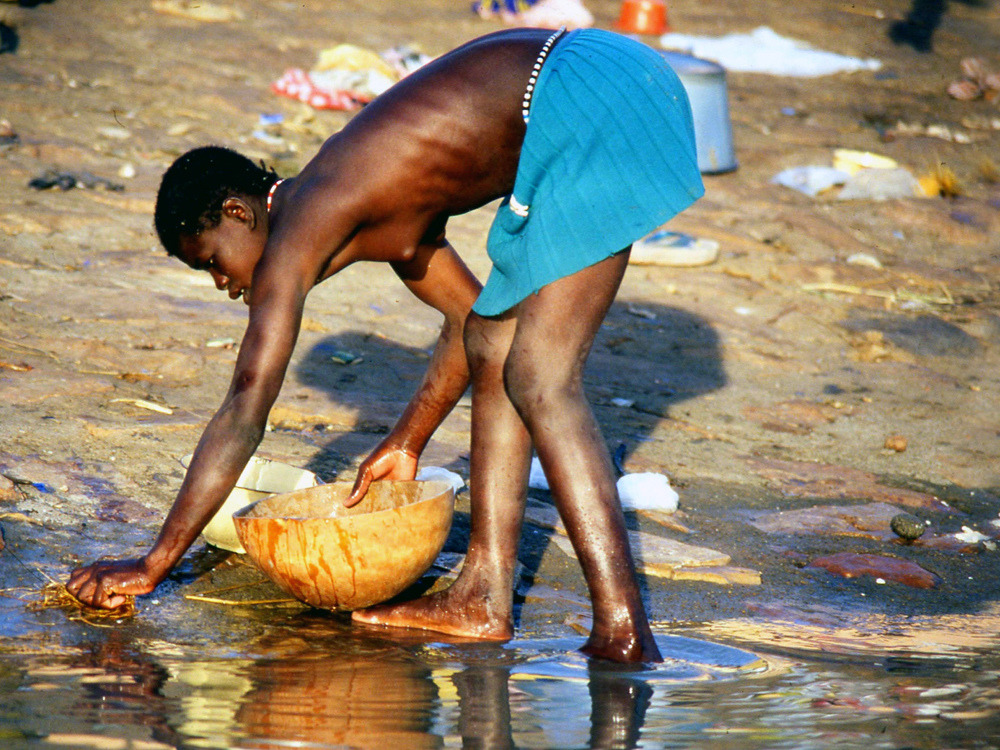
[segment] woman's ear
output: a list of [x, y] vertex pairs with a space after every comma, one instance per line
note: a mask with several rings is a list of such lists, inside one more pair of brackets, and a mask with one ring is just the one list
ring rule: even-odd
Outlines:
[[256, 227], [257, 221], [257, 217], [251, 205], [241, 197], [235, 196], [230, 196], [223, 201], [222, 208], [223, 215], [241, 222], [248, 224], [248, 228], [252, 230]]

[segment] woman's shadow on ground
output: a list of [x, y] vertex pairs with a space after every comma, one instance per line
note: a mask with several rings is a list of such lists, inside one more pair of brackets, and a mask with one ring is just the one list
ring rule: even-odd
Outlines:
[[[727, 382], [717, 333], [707, 321], [684, 310], [654, 303], [619, 300], [612, 306], [594, 342], [584, 375], [586, 391], [617, 467], [627, 467], [631, 453], [643, 443], [654, 439], [653, 430], [677, 404], [724, 387]], [[326, 480], [343, 471], [345, 479], [353, 479], [352, 469], [387, 433], [422, 379], [434, 341], [429, 341], [426, 348], [412, 347], [361, 331], [349, 331], [322, 339], [299, 361], [294, 373], [301, 384], [325, 392], [342, 410], [345, 406], [356, 412], [355, 428], [326, 438], [317, 434], [320, 447], [307, 466]], [[524, 568], [522, 588], [531, 585], [552, 532], [531, 526], [530, 542], [523, 535], [519, 558]], [[466, 513], [457, 513], [445, 550], [464, 553], [468, 542], [469, 520]], [[468, 454], [464, 453], [444, 467], [469, 480]], [[549, 502], [546, 491], [530, 490], [531, 497]], [[670, 465], [657, 469], [669, 475]]]

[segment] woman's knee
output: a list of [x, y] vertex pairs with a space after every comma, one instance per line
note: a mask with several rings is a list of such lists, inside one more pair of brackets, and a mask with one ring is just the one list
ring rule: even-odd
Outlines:
[[470, 372], [477, 373], [481, 372], [487, 367], [492, 365], [500, 369], [510, 347], [510, 338], [502, 322], [471, 313], [466, 321], [463, 333], [463, 340]]
[[567, 399], [571, 399], [581, 393], [581, 382], [578, 367], [561, 367], [555, 362], [536, 357], [527, 356], [525, 352], [513, 348], [505, 359], [503, 372], [504, 384], [508, 397], [525, 420], [529, 415], [542, 412], [548, 409], [561, 409], [565, 404]]

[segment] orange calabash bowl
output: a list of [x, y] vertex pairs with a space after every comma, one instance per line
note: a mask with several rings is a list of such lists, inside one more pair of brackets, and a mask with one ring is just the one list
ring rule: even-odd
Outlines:
[[388, 600], [415, 582], [431, 565], [445, 543], [453, 517], [454, 491], [450, 483], [435, 481], [385, 481], [373, 483], [363, 501], [348, 509], [342, 504], [353, 486], [349, 483], [333, 483], [264, 498], [234, 514], [233, 518], [239, 539], [253, 561], [278, 587], [313, 607], [334, 610], [355, 610]]

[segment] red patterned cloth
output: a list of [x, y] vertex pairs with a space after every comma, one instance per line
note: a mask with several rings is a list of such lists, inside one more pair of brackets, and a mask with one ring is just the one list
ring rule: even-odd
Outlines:
[[315, 80], [311, 74], [299, 68], [293, 68], [286, 71], [283, 76], [272, 84], [271, 89], [277, 94], [301, 101], [317, 109], [330, 109], [351, 111], [359, 109], [371, 101], [374, 97], [359, 92], [328, 87]]

